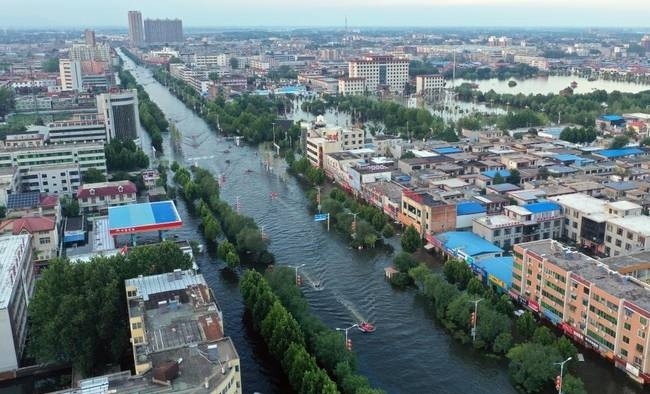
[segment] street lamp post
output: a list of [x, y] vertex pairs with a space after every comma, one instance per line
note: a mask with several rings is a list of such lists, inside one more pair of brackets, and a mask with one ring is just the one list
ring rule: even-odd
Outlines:
[[300, 281], [299, 283], [298, 269], [303, 267], [307, 264], [301, 264], [303, 265], [296, 266], [294, 267], [295, 271], [295, 279], [296, 285], [300, 286], [299, 285]]
[[357, 216], [359, 213], [360, 212], [354, 213], [349, 212], [348, 214], [351, 215], [353, 215], [352, 232], [352, 237], [354, 238], [356, 234], [357, 222]]
[[474, 303], [474, 311], [472, 317], [472, 325], [473, 323], [472, 332], [472, 339], [474, 343], [476, 339], [477, 315], [477, 309], [478, 303], [482, 301], [484, 299], [476, 299], [478, 300], [469, 301], [470, 303]]
[[562, 394], [563, 374], [564, 364], [573, 359], [570, 357], [568, 358], [562, 362], [554, 363], [556, 365], [560, 365], [561, 369], [560, 370], [560, 374], [556, 379], [556, 389], [558, 390], [558, 394]]
[[358, 327], [358, 324], [355, 324], [351, 326], [346, 328], [336, 328], [337, 331], [344, 331], [345, 333], [345, 343], [348, 350], [349, 351], [353, 350], [352, 349], [352, 345], [351, 341], [348, 337], [348, 331], [353, 328]]

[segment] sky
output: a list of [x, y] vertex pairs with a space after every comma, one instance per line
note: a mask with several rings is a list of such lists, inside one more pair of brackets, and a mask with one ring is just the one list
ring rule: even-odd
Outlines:
[[140, 10], [145, 18], [181, 18], [185, 27], [291, 26], [343, 26], [347, 15], [349, 27], [386, 26], [411, 26], [434, 27], [462, 26], [587, 27], [592, 26], [615, 27], [646, 27], [650, 31], [650, 0], [0, 0], [0, 28], [41, 27], [127, 27], [127, 11], [134, 9]]

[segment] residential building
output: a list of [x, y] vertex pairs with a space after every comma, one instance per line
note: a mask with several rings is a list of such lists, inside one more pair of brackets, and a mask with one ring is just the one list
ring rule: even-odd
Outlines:
[[367, 92], [366, 81], [365, 77], [340, 77], [338, 80], [338, 93], [342, 95], [362, 95]]
[[78, 91], [82, 90], [83, 81], [82, 80], [82, 69], [80, 60], [63, 59], [59, 59], [59, 66], [61, 86], [61, 91]]
[[132, 47], [137, 47], [141, 46], [144, 42], [144, 33], [143, 26], [142, 15], [140, 11], [128, 11], [128, 24], [129, 42]]
[[19, 169], [19, 177], [21, 189], [27, 192], [34, 191], [72, 197], [75, 195], [81, 184], [81, 172], [79, 163], [64, 163], [62, 164], [49, 164], [26, 166]]
[[106, 44], [96, 44], [92, 45], [84, 44], [74, 44], [69, 51], [69, 57], [71, 61], [87, 61], [91, 60], [96, 61], [109, 62], [111, 59], [111, 50], [110, 45]]
[[20, 361], [23, 357], [27, 335], [27, 312], [29, 301], [33, 293], [35, 279], [30, 244], [32, 235], [26, 234], [6, 235], [0, 236], [0, 291], [0, 349], [0, 373], [14, 371], [20, 366]]
[[36, 262], [45, 262], [58, 256], [59, 234], [56, 218], [51, 216], [29, 216], [27, 217], [7, 219], [0, 222], [0, 234], [10, 234], [14, 235], [25, 234], [31, 234], [31, 248], [33, 252], [33, 260]]
[[[604, 236], [605, 255], [615, 257], [641, 251], [650, 250], [650, 217], [641, 214], [629, 216], [610, 218], [606, 221], [605, 238]], [[625, 203], [636, 205], [634, 204], [623, 201]], [[641, 209], [638, 205], [636, 206]]]
[[584, 194], [576, 193], [552, 197], [549, 199], [556, 202], [562, 206], [564, 217], [564, 223], [561, 236], [585, 247], [596, 247], [591, 237], [586, 237], [583, 243], [583, 223], [585, 226], [585, 235], [587, 235], [592, 227], [597, 227], [596, 223], [604, 223], [604, 218], [605, 206], [607, 201], [598, 199]]
[[0, 205], [7, 207], [8, 201], [8, 196], [15, 193], [19, 185], [19, 181], [18, 172], [16, 167], [6, 167], [4, 168], [0, 168]]
[[[106, 165], [106, 159], [103, 145], [87, 143], [78, 143], [76, 144], [70, 144], [39, 146], [34, 146], [27, 149], [23, 147], [8, 147], [0, 148], [0, 168], [6, 168], [17, 167], [20, 174], [30, 172], [30, 168], [43, 165], [54, 166], [59, 166], [63, 164], [79, 164], [79, 171], [83, 174], [90, 168], [95, 168], [105, 174], [107, 170]], [[71, 177], [75, 174], [70, 173]]]
[[144, 19], [144, 36], [146, 43], [150, 44], [173, 43], [180, 43], [184, 42], [183, 35], [182, 21], [179, 19]]
[[79, 203], [80, 211], [85, 214], [97, 213], [104, 214], [108, 211], [108, 207], [115, 206], [132, 204], [137, 202], [137, 187], [133, 182], [126, 180], [120, 181], [82, 184], [77, 193], [77, 199]]
[[51, 122], [47, 125], [48, 129], [48, 143], [53, 144], [78, 143], [95, 143], [104, 144], [108, 140], [106, 124], [102, 118], [95, 115], [76, 114], [71, 119]]
[[399, 221], [405, 226], [412, 226], [424, 237], [428, 239], [433, 234], [456, 229], [456, 217], [457, 213], [455, 204], [444, 201], [434, 199], [434, 196], [426, 192], [415, 192], [408, 189], [402, 190], [401, 209], [399, 216]]
[[14, 193], [8, 196], [6, 207], [6, 218], [12, 218], [35, 217], [43, 216], [54, 217], [57, 224], [61, 218], [61, 206], [59, 196], [50, 194], [43, 194], [38, 191], [30, 192]]
[[351, 128], [353, 129], [346, 129], [338, 127], [313, 127], [309, 130], [306, 140], [307, 156], [313, 166], [323, 167], [324, 159], [325, 154], [363, 148], [365, 145], [365, 133], [363, 129]]
[[220, 67], [224, 68], [229, 66], [229, 56], [223, 53], [217, 54], [198, 54], [194, 53], [191, 64], [194, 66], [210, 68], [216, 67]]
[[190, 270], [176, 270], [171, 273], [127, 279], [125, 282], [131, 339], [135, 369], [135, 374], [155, 383], [163, 382], [167, 391], [171, 385], [175, 391], [197, 392], [215, 394], [242, 394], [240, 363], [239, 357], [230, 338], [224, 337], [223, 314], [203, 276]]
[[118, 92], [105, 93], [97, 95], [97, 109], [99, 114], [104, 118], [106, 126], [108, 142], [113, 139], [117, 139], [122, 141], [129, 140], [138, 140], [138, 129], [140, 121], [139, 116], [137, 90], [133, 89], [131, 90], [125, 90]]
[[397, 57], [389, 55], [368, 55], [363, 57], [348, 61], [348, 76], [352, 78], [365, 78], [365, 89], [370, 92], [375, 92], [386, 87], [391, 93], [403, 94], [405, 86], [408, 81], [409, 75], [409, 60], [406, 58]]
[[[514, 245], [514, 262], [510, 295], [559, 327], [573, 340], [600, 353], [635, 380], [644, 383], [650, 383], [650, 364], [648, 360], [650, 349], [650, 287], [645, 283], [610, 268], [604, 263], [562, 246], [559, 242], [552, 240], [542, 240]], [[620, 270], [624, 261], [616, 264]]]
[[560, 237], [563, 219], [561, 206], [554, 202], [540, 202], [528, 204], [523, 206], [511, 205], [504, 207], [503, 214], [473, 218], [472, 232], [502, 248], [508, 251], [513, 245], [523, 242], [542, 239], [556, 239]]
[[90, 29], [86, 29], [84, 32], [85, 45], [92, 46], [96, 45], [96, 42], [95, 31]]
[[348, 167], [348, 183], [353, 193], [357, 195], [361, 192], [364, 184], [373, 183], [381, 181], [388, 182], [391, 180], [391, 176], [392, 168], [385, 165], [375, 165], [364, 163]]
[[431, 97], [441, 93], [445, 86], [445, 80], [443, 75], [437, 74], [432, 74], [430, 75], [420, 75], [416, 76], [416, 94], [427, 97]]

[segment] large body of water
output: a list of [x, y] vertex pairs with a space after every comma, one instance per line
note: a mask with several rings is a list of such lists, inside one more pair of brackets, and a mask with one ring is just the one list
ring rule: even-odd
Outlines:
[[[306, 284], [303, 289], [312, 309], [329, 327], [343, 327], [360, 319], [376, 322], [377, 332], [367, 335], [352, 333], [353, 346], [358, 358], [359, 371], [368, 377], [373, 385], [391, 393], [415, 394], [438, 393], [516, 393], [508, 379], [506, 363], [483, 356], [456, 342], [436, 324], [424, 301], [411, 291], [394, 291], [384, 279], [383, 268], [390, 264], [393, 253], [387, 249], [357, 251], [350, 249], [344, 239], [334, 232], [327, 232], [323, 223], [313, 222], [303, 188], [294, 179], [284, 176], [283, 164], [276, 160], [270, 173], [265, 171], [261, 161], [267, 156], [258, 149], [246, 146], [238, 147], [209, 129], [208, 125], [168, 92], [166, 88], [153, 79], [149, 70], [135, 65], [128, 58], [124, 63], [167, 116], [173, 120], [184, 136], [203, 134], [206, 139], [201, 145], [187, 144], [183, 146], [183, 153], [173, 159], [190, 165], [196, 160], [199, 165], [225, 177], [225, 183], [222, 187], [222, 198], [234, 204], [239, 199], [241, 212], [255, 219], [271, 239], [270, 250], [276, 255], [279, 266], [305, 264]], [[207, 255], [201, 255], [198, 262], [223, 309], [226, 334], [233, 338], [242, 362], [244, 393], [291, 393], [281, 372], [265, 351], [261, 340], [251, 331], [237, 286], [237, 277]], [[642, 391], [619, 372], [603, 362], [593, 362], [588, 354], [588, 361], [581, 366], [579, 375], [584, 379], [590, 392], [631, 394]], [[186, 225], [177, 233], [184, 238], [200, 239], [197, 229], [198, 220], [187, 213], [184, 203], [179, 200], [179, 211]], [[314, 290], [309, 281], [322, 281], [322, 289]], [[171, 156], [169, 142], [166, 138], [166, 155]], [[270, 193], [278, 193], [278, 198], [271, 199]]]
[[[632, 83], [601, 80], [589, 81], [588, 79], [575, 76], [551, 76], [522, 80], [516, 80], [517, 85], [513, 87], [508, 86], [509, 80], [503, 80], [495, 79], [473, 81], [458, 79], [454, 80], [454, 86], [459, 86], [463, 83], [477, 83], [479, 90], [485, 92], [493, 89], [496, 93], [503, 94], [508, 93], [515, 94], [522, 93], [526, 95], [531, 94], [546, 94], [551, 93], [558, 94], [560, 90], [567, 88], [574, 81], [578, 83], [577, 87], [573, 90], [575, 94], [580, 94], [589, 93], [597, 89], [609, 92], [616, 91], [631, 93], [636, 93], [641, 91], [650, 90], [650, 85]], [[447, 81], [450, 87], [451, 81]]]

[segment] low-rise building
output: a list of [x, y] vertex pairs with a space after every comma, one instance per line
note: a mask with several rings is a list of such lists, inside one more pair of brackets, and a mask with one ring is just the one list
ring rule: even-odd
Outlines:
[[109, 207], [136, 203], [137, 199], [137, 187], [132, 181], [124, 180], [125, 181], [104, 182], [83, 184], [80, 188], [77, 194], [77, 198], [79, 203], [80, 211], [85, 214], [106, 214]]
[[6, 207], [6, 218], [21, 218], [31, 216], [45, 216], [54, 217], [57, 224], [61, 218], [61, 206], [59, 196], [55, 195], [49, 195], [41, 193], [37, 191], [30, 192], [14, 193], [8, 196]]
[[10, 234], [14, 235], [25, 234], [31, 234], [31, 247], [33, 254], [33, 258], [35, 262], [45, 262], [58, 256], [59, 236], [57, 223], [55, 218], [50, 216], [30, 216], [28, 217], [7, 219], [0, 222], [0, 234]]
[[445, 79], [443, 75], [437, 74], [433, 74], [429, 75], [420, 75], [416, 76], [416, 94], [423, 96], [428, 97], [434, 96], [441, 93], [445, 86]]
[[24, 147], [5, 147], [0, 150], [0, 168], [7, 167], [16, 167], [20, 170], [28, 170], [32, 167], [43, 165], [51, 165], [58, 166], [62, 164], [66, 164], [75, 163], [79, 165], [79, 171], [83, 174], [90, 168], [94, 168], [106, 174], [106, 159], [103, 145], [88, 143], [80, 143], [76, 144], [51, 145], [47, 146], [34, 146], [28, 149], [24, 149]]
[[366, 83], [366, 78], [362, 77], [340, 77], [338, 80], [338, 93], [342, 95], [361, 95], [365, 94], [367, 90]]
[[16, 370], [20, 365], [20, 361], [24, 353], [27, 334], [27, 307], [33, 292], [35, 280], [32, 259], [32, 251], [30, 247], [31, 237], [28, 233], [17, 235], [6, 235], [0, 236], [0, 292], [0, 349], [0, 373]]
[[402, 190], [401, 209], [399, 217], [399, 221], [406, 226], [412, 226], [424, 237], [428, 237], [434, 234], [455, 229], [456, 227], [456, 204], [434, 199], [430, 193], [424, 192], [415, 192], [408, 189]]
[[81, 184], [81, 172], [80, 165], [76, 163], [69, 163], [65, 164], [51, 164], [37, 165], [24, 167], [19, 170], [20, 184], [23, 190], [28, 191], [48, 193], [65, 196], [72, 197], [76, 194]]

